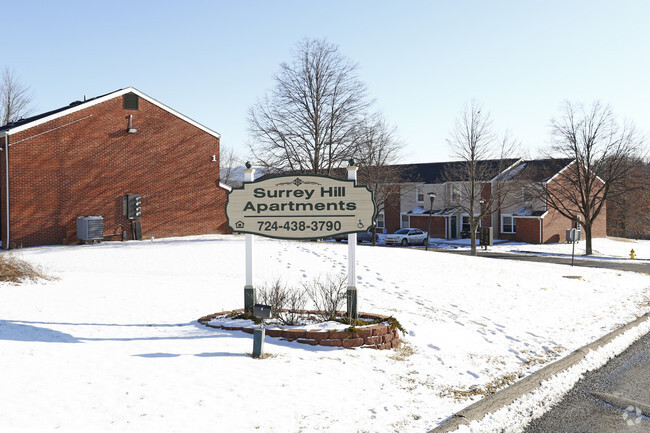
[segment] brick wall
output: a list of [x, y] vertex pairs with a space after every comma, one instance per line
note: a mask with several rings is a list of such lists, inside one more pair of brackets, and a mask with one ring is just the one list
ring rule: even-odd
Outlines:
[[592, 226], [592, 238], [601, 238], [607, 236], [607, 203], [605, 203], [599, 215], [595, 220]]
[[540, 242], [540, 220], [537, 218], [516, 218], [516, 236], [514, 237], [515, 241], [537, 244]]
[[[543, 232], [543, 243], [564, 242], [566, 238], [566, 229], [574, 227], [573, 221], [563, 216], [556, 210], [549, 207], [548, 213], [544, 219]], [[606, 203], [592, 225], [592, 238], [606, 237]], [[568, 181], [561, 177], [553, 181], [548, 186], [549, 189], [560, 188], [562, 184]], [[573, 213], [578, 214], [577, 210]], [[583, 240], [585, 235], [583, 234]]]
[[[9, 136], [9, 146], [10, 247], [76, 243], [76, 220], [77, 216], [98, 215], [104, 216], [104, 234], [118, 233], [125, 228], [131, 237], [130, 223], [123, 215], [122, 197], [128, 193], [140, 193], [142, 197], [142, 238], [227, 232], [224, 207], [227, 192], [219, 187], [219, 162], [212, 162], [212, 154], [219, 160], [219, 139], [142, 98], [137, 111], [122, 109], [122, 95]], [[0, 207], [3, 245], [6, 245], [4, 151], [0, 156]], [[136, 134], [126, 133], [129, 115], [133, 115], [133, 128], [138, 129]]]
[[391, 190], [390, 194], [385, 201], [385, 206], [384, 213], [386, 233], [393, 233], [399, 229], [401, 224], [400, 205], [401, 192], [400, 191], [401, 187], [399, 185], [393, 190]]
[[[443, 217], [431, 217], [431, 232], [429, 236], [431, 238], [445, 238], [445, 223], [446, 219]], [[418, 228], [426, 232], [428, 231], [429, 221], [429, 215], [411, 215], [410, 220], [410, 226], [413, 228]]]

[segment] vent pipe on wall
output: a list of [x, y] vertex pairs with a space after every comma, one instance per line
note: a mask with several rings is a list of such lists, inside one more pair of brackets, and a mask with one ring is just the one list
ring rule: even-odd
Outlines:
[[136, 133], [137, 131], [137, 129], [133, 128], [132, 121], [133, 115], [129, 115], [129, 122], [127, 130], [127, 133]]

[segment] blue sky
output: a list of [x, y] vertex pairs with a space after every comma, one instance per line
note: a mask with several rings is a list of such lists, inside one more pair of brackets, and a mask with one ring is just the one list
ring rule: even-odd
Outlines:
[[650, 113], [650, 24], [650, 3], [644, 0], [626, 1], [434, 1], [332, 0], [327, 2], [291, 1], [21, 1], [3, 6], [5, 42], [0, 66], [12, 68], [24, 83], [31, 86], [36, 113], [53, 109], [87, 96], [92, 98], [130, 85], [223, 135], [222, 142], [246, 157], [248, 137], [246, 119], [248, 108], [271, 87], [280, 62], [291, 61], [291, 51], [301, 38], [325, 38], [339, 46], [343, 54], [359, 64], [360, 77], [389, 122], [395, 125], [405, 146], [402, 162], [450, 161], [447, 137], [465, 103], [475, 98], [490, 112], [497, 132], [508, 130], [522, 143], [522, 152], [535, 156], [549, 141], [549, 123], [564, 100], [589, 103], [597, 99], [611, 105], [619, 118], [632, 120], [645, 134]]

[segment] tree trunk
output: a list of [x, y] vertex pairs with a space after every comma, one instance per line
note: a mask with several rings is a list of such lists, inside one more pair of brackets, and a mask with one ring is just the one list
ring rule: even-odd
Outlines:
[[[470, 228], [471, 248], [471, 255], [473, 256], [477, 256], [476, 239], [476, 228], [474, 224], [470, 224]], [[472, 221], [473, 219], [474, 218], [469, 219]]]
[[589, 256], [593, 254], [592, 247], [592, 237], [591, 224], [585, 224], [584, 228], [585, 236], [585, 247], [586, 249], [585, 254]]

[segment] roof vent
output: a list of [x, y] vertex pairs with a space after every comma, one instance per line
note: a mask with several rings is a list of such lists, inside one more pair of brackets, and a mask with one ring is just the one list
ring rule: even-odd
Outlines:
[[82, 101], [76, 100], [78, 101], [73, 101], [73, 102], [68, 105], [70, 106], [74, 106], [78, 105], [82, 103]]
[[127, 110], [138, 110], [139, 108], [139, 96], [132, 92], [130, 92], [123, 95], [123, 108]]

